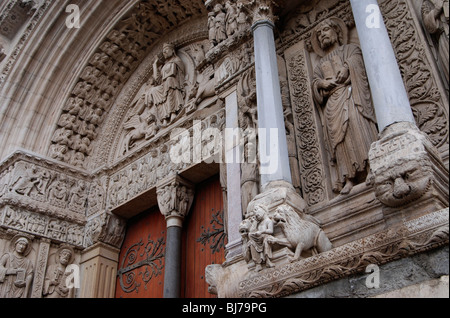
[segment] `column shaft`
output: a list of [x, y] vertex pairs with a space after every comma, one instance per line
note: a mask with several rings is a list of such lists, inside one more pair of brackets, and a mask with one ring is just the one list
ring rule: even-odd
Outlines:
[[163, 298], [180, 298], [181, 288], [181, 244], [182, 228], [177, 226], [172, 226], [167, 229], [166, 243], [165, 264], [164, 291]]
[[415, 123], [409, 100], [389, 36], [378, 6], [377, 0], [350, 0], [359, 37], [373, 99], [376, 114], [380, 132], [388, 126], [398, 122], [408, 122]]
[[263, 189], [269, 183], [273, 181], [284, 181], [292, 183], [291, 173], [290, 169], [283, 110], [275, 44], [273, 30], [274, 24], [268, 20], [264, 20], [255, 23], [253, 27], [255, 58], [258, 114], [259, 157], [260, 161], [261, 181]]

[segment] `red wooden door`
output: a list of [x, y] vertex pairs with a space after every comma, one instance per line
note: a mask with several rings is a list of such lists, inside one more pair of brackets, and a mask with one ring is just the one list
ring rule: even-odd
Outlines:
[[223, 199], [219, 176], [216, 176], [200, 184], [196, 188], [194, 201], [190, 212], [185, 221], [183, 235], [183, 250], [182, 291], [181, 295], [185, 298], [211, 298], [215, 297], [208, 292], [208, 285], [205, 279], [205, 267], [211, 264], [222, 264], [225, 260], [225, 252], [226, 237], [224, 232], [223, 203]]
[[119, 264], [116, 288], [116, 298], [163, 298], [164, 270], [164, 263], [166, 222], [159, 210], [155, 208], [143, 213], [132, 219], [128, 223], [126, 236], [120, 253]]

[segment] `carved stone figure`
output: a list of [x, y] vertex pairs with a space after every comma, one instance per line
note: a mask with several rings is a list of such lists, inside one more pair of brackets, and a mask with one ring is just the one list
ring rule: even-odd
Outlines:
[[449, 83], [449, 0], [425, 0], [422, 5], [422, 15], [423, 23], [426, 29], [431, 35], [438, 51], [437, 58], [439, 65], [439, 70], [442, 72], [447, 84]]
[[10, 189], [14, 190], [16, 193], [27, 196], [34, 190], [41, 194], [45, 193], [49, 180], [48, 172], [43, 171], [39, 171], [36, 165], [28, 165], [25, 163], [21, 162], [17, 164], [14, 177]]
[[398, 160], [382, 171], [381, 169], [374, 181], [377, 198], [384, 204], [390, 207], [398, 207], [414, 201], [421, 197], [429, 188], [432, 182], [431, 169], [430, 165], [426, 160], [422, 160], [407, 158], [398, 158]]
[[33, 278], [34, 271], [34, 267], [31, 261], [27, 257], [31, 251], [31, 243], [29, 239], [23, 236], [15, 236], [11, 242], [11, 251], [3, 255], [0, 261], [0, 298], [27, 298]]
[[226, 31], [227, 37], [230, 37], [234, 35], [238, 30], [238, 23], [237, 18], [238, 18], [235, 6], [230, 2], [232, 1], [228, 1], [225, 3], [226, 15]]
[[377, 138], [377, 133], [376, 121], [362, 55], [360, 48], [354, 44], [346, 44], [346, 25], [339, 19], [331, 18], [319, 24], [313, 33], [312, 44], [317, 54], [321, 56], [318, 66], [315, 68], [312, 86], [314, 99], [319, 106], [323, 108], [323, 115], [325, 130], [325, 137], [327, 141], [332, 162], [337, 170], [337, 179], [333, 185], [333, 190], [342, 194], [349, 194], [354, 185], [360, 180], [366, 176], [368, 167], [367, 163], [370, 146]]
[[172, 217], [184, 219], [189, 212], [191, 206], [194, 198], [194, 189], [192, 184], [178, 176], [174, 176], [162, 181], [162, 182], [157, 185], [157, 200], [161, 212], [167, 220]]
[[[159, 128], [156, 122], [156, 118], [152, 110], [153, 102], [150, 98], [152, 97], [151, 92], [146, 92], [142, 98], [137, 101], [137, 108], [124, 124], [124, 128], [128, 131], [124, 141], [124, 153], [128, 152], [134, 147], [136, 142], [143, 139], [148, 140], [154, 136], [158, 132]], [[155, 87], [151, 87], [150, 90], [151, 90]]]
[[[153, 101], [157, 109], [162, 126], [166, 127], [173, 122], [184, 105], [185, 89], [184, 90], [185, 76], [185, 67], [181, 59], [176, 55], [174, 44], [165, 44], [163, 48], [164, 61], [162, 61], [158, 58], [154, 63], [154, 75], [156, 83], [161, 75], [161, 85], [156, 87], [152, 92]], [[161, 71], [159, 67], [163, 63]]]
[[[380, 140], [373, 144], [369, 153], [371, 172], [368, 177], [367, 184], [374, 186], [375, 193], [378, 200], [393, 211], [400, 207], [405, 206], [413, 202], [417, 204], [421, 201], [426, 201], [428, 197], [438, 196], [440, 180], [446, 180], [442, 176], [436, 177], [437, 172], [443, 167], [440, 157], [427, 135], [422, 132], [412, 124], [406, 123], [399, 123], [396, 127], [390, 126], [382, 133]], [[418, 209], [414, 209], [408, 214], [412, 214]]]
[[236, 12], [237, 18], [238, 32], [241, 33], [241, 32], [245, 32], [250, 29], [249, 14], [246, 12], [244, 4], [242, 2], [238, 2], [237, 5], [237, 14]]
[[244, 130], [243, 142], [244, 152], [244, 161], [241, 165], [241, 173], [242, 211], [246, 213], [248, 205], [253, 198], [259, 193], [259, 168], [257, 154], [257, 128], [256, 109], [245, 106], [243, 110], [242, 123], [242, 127]]
[[69, 298], [73, 297], [73, 289], [69, 289], [67, 285], [67, 278], [71, 273], [66, 271], [67, 266], [73, 262], [74, 256], [74, 252], [72, 248], [68, 246], [64, 246], [60, 248], [55, 256], [56, 262], [55, 264], [49, 266], [46, 273], [43, 292], [43, 296], [46, 298]]
[[272, 248], [271, 244], [276, 240], [273, 235], [274, 233], [274, 222], [269, 216], [267, 208], [261, 205], [256, 205], [246, 218], [241, 224], [239, 229], [244, 242], [243, 247], [244, 258], [245, 258], [247, 262], [254, 261], [256, 266], [255, 271], [261, 271], [264, 265], [268, 267], [275, 267], [271, 260], [272, 256]]
[[273, 242], [291, 248], [295, 253], [291, 261], [297, 261], [301, 259], [302, 252], [312, 249], [313, 255], [331, 250], [333, 246], [323, 230], [319, 227], [318, 222], [311, 217], [303, 213], [300, 215], [293, 210], [293, 208], [287, 205], [283, 205], [278, 207], [273, 218], [275, 225], [281, 229], [286, 239], [277, 239]]
[[210, 22], [209, 26], [210, 30], [210, 40], [212, 45], [216, 45], [227, 39], [226, 24], [226, 15], [223, 6], [220, 4], [216, 4], [214, 7], [214, 11], [210, 18]]

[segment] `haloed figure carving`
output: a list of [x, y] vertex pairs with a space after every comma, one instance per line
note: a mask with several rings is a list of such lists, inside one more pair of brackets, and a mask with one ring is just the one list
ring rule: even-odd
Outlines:
[[[152, 95], [156, 107], [163, 127], [170, 125], [175, 119], [179, 112], [183, 108], [185, 93], [184, 87], [185, 77], [185, 67], [180, 57], [176, 54], [174, 44], [164, 44], [163, 51], [164, 61], [157, 59], [154, 64], [154, 77], [156, 82], [159, 82], [159, 78], [161, 77], [161, 85], [157, 87], [153, 90]], [[162, 69], [158, 68], [162, 63]]]
[[326, 137], [332, 162], [336, 169], [337, 179], [333, 185], [333, 191], [342, 194], [349, 194], [354, 185], [365, 177], [368, 171], [368, 154], [371, 144], [376, 141], [378, 135], [375, 116], [361, 50], [356, 44], [346, 44], [348, 36], [348, 31], [342, 20], [332, 18], [320, 23], [313, 33], [312, 40], [313, 47], [316, 53], [321, 56], [319, 63], [314, 72], [313, 86], [313, 93], [316, 103], [323, 108], [323, 117]]
[[67, 285], [67, 279], [70, 274], [66, 272], [66, 268], [72, 261], [74, 257], [74, 252], [72, 248], [67, 246], [63, 246], [65, 247], [60, 248], [56, 256], [56, 264], [49, 266], [45, 279], [43, 295], [47, 298], [69, 298], [73, 296], [73, 289], [69, 289]]
[[11, 242], [11, 252], [4, 254], [0, 260], [0, 298], [27, 298], [31, 285], [33, 279], [34, 269], [32, 262], [27, 257], [31, 251], [31, 243], [28, 238], [21, 236], [16, 236]]

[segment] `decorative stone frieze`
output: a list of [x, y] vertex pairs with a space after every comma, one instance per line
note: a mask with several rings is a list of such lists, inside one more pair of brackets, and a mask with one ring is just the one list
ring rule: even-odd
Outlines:
[[225, 267], [218, 265], [211, 265], [206, 270], [207, 280], [212, 290], [216, 290], [219, 297], [231, 298], [236, 297], [251, 297], [255, 298], [282, 297], [324, 284], [348, 275], [364, 272], [369, 264], [381, 265], [396, 259], [411, 256], [447, 244], [449, 240], [449, 208], [415, 219], [403, 222], [394, 229], [388, 229], [344, 245], [335, 248], [327, 252], [281, 266], [264, 270], [255, 275], [250, 272], [239, 270], [243, 263], [238, 263]]

